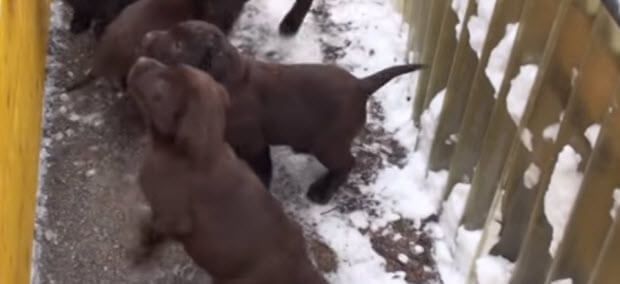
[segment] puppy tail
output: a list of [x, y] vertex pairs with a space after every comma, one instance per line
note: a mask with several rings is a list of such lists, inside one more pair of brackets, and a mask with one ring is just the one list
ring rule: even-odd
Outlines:
[[412, 72], [421, 69], [428, 67], [424, 64], [408, 64], [406, 65], [402, 65], [390, 67], [376, 73], [360, 80], [360, 85], [364, 93], [370, 96], [380, 88], [395, 77], [403, 74]]

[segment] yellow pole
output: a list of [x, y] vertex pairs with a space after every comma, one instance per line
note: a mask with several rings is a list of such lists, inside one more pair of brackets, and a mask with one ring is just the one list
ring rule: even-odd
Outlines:
[[39, 150], [41, 131], [42, 98], [45, 74], [45, 55], [47, 44], [47, 30], [49, 10], [49, 2], [34, 0], [0, 0], [0, 283], [12, 284], [29, 283], [33, 233]]

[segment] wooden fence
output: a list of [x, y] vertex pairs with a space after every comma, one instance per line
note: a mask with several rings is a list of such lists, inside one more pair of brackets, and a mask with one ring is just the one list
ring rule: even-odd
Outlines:
[[[620, 29], [607, 9], [597, 0], [463, 0], [467, 6], [460, 18], [454, 10], [452, 0], [399, 0], [398, 4], [411, 29], [409, 46], [417, 61], [427, 63], [433, 67], [420, 74], [414, 105], [414, 121], [420, 127], [420, 117], [438, 93], [445, 88], [445, 96], [429, 159], [429, 171], [450, 171], [444, 197], [448, 197], [456, 183], [469, 183], [471, 187], [460, 223], [466, 230], [484, 230], [476, 257], [486, 254], [498, 255], [516, 263], [510, 283], [550, 283], [556, 280], [570, 278], [575, 283], [620, 283], [620, 218], [614, 218], [613, 204], [620, 200]], [[509, 110], [516, 105], [510, 97], [514, 81], [518, 88], [526, 88], [517, 77], [528, 69], [533, 76], [531, 90], [524, 91], [528, 102], [518, 117]], [[512, 32], [515, 40], [503, 66], [490, 63], [493, 53]], [[485, 20], [485, 10], [477, 5], [493, 3], [491, 13], [487, 15], [488, 28], [486, 35], [470, 34], [468, 27], [471, 21]], [[564, 180], [553, 175], [563, 170], [559, 160], [577, 156], [575, 174]], [[564, 232], [555, 228], [547, 217], [556, 213], [568, 217]], [[490, 80], [487, 74], [491, 68], [503, 68], [504, 75]], [[554, 203], [551, 195], [570, 196], [571, 187], [576, 192], [574, 201], [560, 199]], [[498, 240], [491, 240], [494, 223], [502, 224]], [[474, 260], [470, 266], [469, 283], [476, 283]], [[460, 21], [462, 28], [458, 37], [455, 27]], [[551, 187], [559, 192], [548, 192]]]

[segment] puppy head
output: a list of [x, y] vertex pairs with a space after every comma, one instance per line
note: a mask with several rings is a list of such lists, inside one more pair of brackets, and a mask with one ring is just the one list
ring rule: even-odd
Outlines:
[[181, 63], [191, 65], [207, 72], [219, 81], [229, 75], [230, 68], [239, 56], [236, 50], [229, 42], [226, 36], [220, 29], [213, 25], [206, 22], [193, 20], [180, 23], [168, 30], [156, 31], [151, 31], [144, 36], [142, 42], [142, 49], [145, 55], [155, 58], [167, 64], [174, 64]]
[[164, 142], [175, 144], [193, 152], [204, 150], [210, 139], [223, 139], [225, 115], [225, 110], [229, 104], [227, 92], [207, 74], [199, 70], [183, 65], [167, 66], [157, 60], [141, 57], [136, 62], [130, 72], [128, 79], [129, 92], [136, 102], [154, 139]]
[[129, 92], [135, 101], [139, 108], [147, 125], [153, 133], [161, 136], [170, 138], [174, 137], [175, 129], [184, 110], [186, 98], [182, 97], [186, 94], [180, 90], [184, 86], [179, 86], [178, 82], [171, 73], [169, 67], [153, 59], [141, 57], [135, 63], [130, 72], [128, 79], [128, 84]]

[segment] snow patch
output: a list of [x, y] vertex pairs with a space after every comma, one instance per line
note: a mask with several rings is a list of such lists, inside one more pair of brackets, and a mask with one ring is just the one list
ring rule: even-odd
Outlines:
[[[458, 231], [455, 239], [438, 240], [435, 245], [434, 257], [436, 261], [439, 272], [444, 283], [466, 283], [467, 273], [468, 275], [477, 247], [482, 235], [482, 231], [468, 231], [461, 226]], [[441, 234], [441, 228], [435, 227], [433, 228], [436, 234]]]
[[438, 268], [444, 283], [464, 283], [477, 248], [483, 231], [468, 231], [463, 226], [459, 227], [460, 220], [462, 216], [471, 186], [468, 184], [459, 183], [454, 186], [448, 198], [443, 204], [443, 212], [440, 217], [439, 223], [431, 227], [432, 234], [439, 240], [436, 240], [434, 255], [437, 262]]
[[587, 139], [589, 142], [591, 147], [594, 148], [595, 145], [601, 129], [601, 125], [597, 123], [591, 125], [585, 130], [584, 135]]
[[423, 112], [421, 118], [421, 137], [419, 149], [428, 159], [430, 153], [436, 130], [438, 126], [439, 118], [441, 113], [446, 92], [446, 89], [443, 89], [435, 95], [430, 104], [428, 109]]
[[364, 229], [368, 228], [369, 224], [368, 215], [366, 212], [362, 211], [357, 211], [350, 213], [349, 218], [352, 222], [353, 226], [359, 229]]
[[533, 136], [530, 130], [526, 128], [524, 128], [521, 133], [521, 140], [524, 145], [529, 152], [532, 152], [533, 148]]
[[447, 200], [444, 202], [442, 207], [443, 211], [440, 217], [439, 223], [448, 239], [451, 239], [455, 237], [458, 226], [462, 217], [469, 193], [471, 188], [471, 184], [457, 183], [453, 188]]
[[548, 189], [545, 195], [544, 204], [544, 208], [545, 216], [553, 228], [553, 237], [549, 249], [550, 254], [554, 256], [564, 234], [566, 226], [569, 220], [572, 209], [576, 200], [583, 177], [583, 174], [577, 170], [582, 158], [571, 146], [565, 146], [559, 155], [553, 171]]
[[537, 185], [538, 184], [541, 172], [540, 168], [535, 164], [531, 163], [527, 169], [524, 174], [523, 181], [524, 179], [524, 184], [526, 188], [531, 189]]
[[514, 264], [506, 259], [500, 256], [492, 256], [488, 255], [483, 257], [478, 258], [476, 262], [476, 271], [477, 279], [479, 284], [508, 284], [514, 268]]
[[380, 284], [405, 284], [404, 277], [401, 273], [391, 273], [384, 270], [386, 261], [372, 249], [372, 245], [368, 237], [361, 234], [358, 230], [347, 225], [345, 221], [337, 215], [322, 217], [319, 210], [313, 210], [314, 219], [320, 221], [317, 226], [317, 231], [324, 239], [328, 245], [338, 253], [339, 259], [339, 268], [337, 273], [327, 275], [331, 283], [357, 283]]
[[[43, 239], [57, 243], [58, 241], [58, 235], [50, 230], [43, 230], [39, 225], [48, 218], [47, 202], [48, 198], [47, 193], [43, 191], [43, 184], [49, 168], [48, 159], [50, 155], [48, 151], [54, 142], [51, 137], [47, 137], [44, 130], [39, 152], [38, 181], [36, 195], [35, 224], [35, 233], [33, 242], [31, 271], [30, 272], [31, 284], [38, 284], [43, 282], [42, 276], [39, 270], [41, 256], [44, 252], [40, 243]], [[45, 80], [42, 116], [42, 129], [49, 129], [50, 125], [51, 110], [49, 106], [51, 102], [53, 94], [58, 91], [55, 72], [48, 72]], [[69, 28], [68, 24], [64, 20], [65, 3], [62, 1], [53, 1], [50, 5], [50, 20], [48, 30], [50, 34], [55, 31]], [[46, 58], [46, 66], [53, 66], [58, 67], [63, 65], [56, 56], [48, 54]], [[50, 36], [50, 41], [62, 47], [64, 45], [58, 42], [58, 39]], [[67, 137], [73, 134], [67, 133]]]
[[620, 188], [614, 190], [613, 195], [614, 203], [611, 210], [610, 211], [610, 215], [614, 221], [620, 209]]
[[481, 1], [477, 0], [477, 13], [470, 18], [467, 26], [469, 33], [470, 38], [469, 41], [470, 45], [477, 55], [479, 59], [480, 58], [488, 30], [491, 19], [495, 6], [496, 0], [491, 0]]
[[457, 40], [459, 40], [463, 25], [465, 16], [467, 9], [469, 0], [453, 0], [451, 6], [453, 10], [456, 14], [458, 19], [458, 21], [455, 27], [456, 37]]
[[560, 123], [558, 122], [559, 123], [554, 123], [546, 127], [543, 131], [543, 138], [548, 141], [553, 142], [555, 142], [557, 139], [560, 127]]
[[556, 280], [550, 283], [553, 284], [573, 284], [573, 280], [569, 278], [566, 279]]
[[517, 126], [519, 125], [523, 114], [527, 105], [530, 94], [538, 72], [538, 66], [533, 64], [529, 64], [521, 66], [519, 74], [511, 81], [511, 88], [506, 98], [506, 106], [509, 114]]
[[511, 53], [516, 37], [519, 25], [519, 23], [513, 23], [506, 26], [505, 34], [496, 47], [491, 52], [485, 72], [495, 91], [494, 96], [497, 97]]
[[[419, 153], [411, 153], [409, 157], [409, 163], [403, 168], [392, 166], [386, 168], [380, 172], [374, 184], [359, 188], [363, 194], [371, 194], [384, 205], [385, 213], [392, 213], [397, 220], [401, 216], [408, 219], [417, 220], [431, 215], [438, 211], [439, 206], [441, 199], [441, 193], [447, 179], [447, 171], [425, 173], [426, 159]], [[389, 214], [381, 214], [384, 216], [389, 216]], [[411, 204], [416, 204], [416, 206], [411, 206]]]

